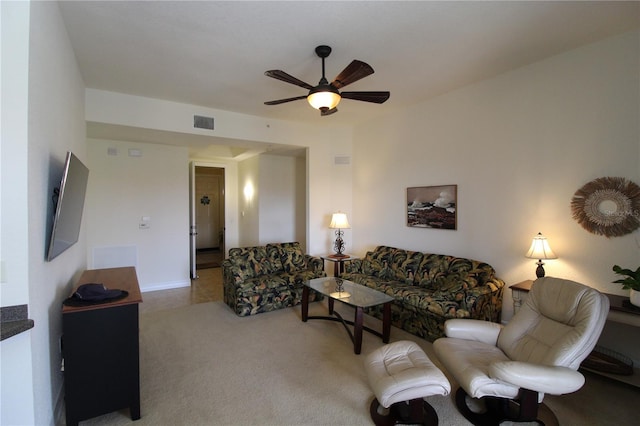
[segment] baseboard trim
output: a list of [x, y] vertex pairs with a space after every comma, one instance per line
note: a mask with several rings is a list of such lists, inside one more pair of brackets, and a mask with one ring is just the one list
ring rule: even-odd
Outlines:
[[185, 281], [179, 281], [160, 283], [154, 283], [141, 286], [140, 289], [141, 293], [163, 290], [175, 289], [179, 288], [190, 287], [191, 283], [190, 279]]

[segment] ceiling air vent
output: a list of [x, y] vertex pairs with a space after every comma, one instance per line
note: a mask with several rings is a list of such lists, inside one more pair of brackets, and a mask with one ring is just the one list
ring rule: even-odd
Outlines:
[[214, 130], [214, 118], [212, 117], [206, 117], [202, 116], [194, 115], [194, 128], [206, 129], [210, 130]]

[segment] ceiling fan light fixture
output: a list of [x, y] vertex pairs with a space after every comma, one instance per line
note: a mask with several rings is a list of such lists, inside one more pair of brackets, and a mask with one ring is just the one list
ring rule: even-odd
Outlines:
[[329, 83], [325, 76], [325, 60], [331, 52], [331, 47], [324, 45], [316, 47], [315, 52], [322, 61], [322, 77], [317, 86], [313, 86], [288, 74], [281, 70], [269, 70], [265, 72], [266, 76], [309, 90], [307, 96], [299, 96], [264, 102], [267, 105], [277, 105], [306, 98], [311, 107], [320, 111], [322, 117], [337, 113], [337, 106], [342, 98], [359, 101], [381, 104], [388, 100], [390, 95], [388, 91], [347, 91], [339, 93], [342, 88], [374, 73], [373, 67], [359, 60], [354, 60], [336, 76], [333, 82]]
[[322, 85], [316, 87], [309, 92], [307, 99], [310, 105], [314, 108], [322, 111], [334, 109], [339, 104], [341, 97], [337, 90], [329, 85]]

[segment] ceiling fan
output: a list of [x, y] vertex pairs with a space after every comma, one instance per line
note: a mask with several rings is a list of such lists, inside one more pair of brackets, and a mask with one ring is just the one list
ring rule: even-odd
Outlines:
[[337, 112], [337, 106], [342, 98], [381, 104], [385, 102], [390, 96], [390, 91], [362, 91], [342, 92], [338, 90], [365, 77], [374, 73], [373, 67], [359, 60], [354, 60], [335, 78], [333, 82], [329, 83], [325, 76], [325, 59], [331, 52], [331, 47], [324, 45], [316, 47], [315, 52], [322, 60], [322, 77], [315, 87], [292, 76], [281, 70], [266, 70], [265, 75], [309, 90], [307, 95], [265, 102], [265, 105], [276, 105], [306, 98], [313, 108], [320, 110], [322, 116], [326, 116]]

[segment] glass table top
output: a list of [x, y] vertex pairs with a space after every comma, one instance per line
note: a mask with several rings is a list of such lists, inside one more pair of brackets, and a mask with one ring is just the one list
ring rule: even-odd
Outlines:
[[343, 279], [334, 277], [325, 277], [306, 281], [302, 284], [324, 295], [352, 306], [361, 307], [370, 307], [393, 301], [394, 298], [377, 290]]

